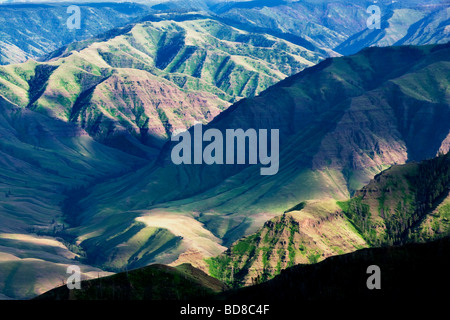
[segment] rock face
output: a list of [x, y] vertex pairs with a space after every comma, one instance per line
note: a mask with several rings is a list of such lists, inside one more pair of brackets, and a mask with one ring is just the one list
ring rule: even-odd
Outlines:
[[326, 201], [312, 201], [305, 203], [302, 209], [298, 211], [291, 211], [266, 222], [264, 226], [256, 233], [237, 241], [222, 255], [207, 260], [210, 274], [233, 287], [246, 286], [266, 281], [277, 275], [286, 268], [299, 264], [315, 263], [331, 256], [352, 252], [368, 246], [366, 242], [346, 218], [334, 200]]
[[[90, 229], [75, 228], [70, 231], [85, 241], [83, 245], [88, 247], [94, 243], [112, 253], [116, 244], [111, 236], [125, 225], [133, 225], [138, 217], [161, 210], [175, 216], [197, 220], [221, 241], [221, 245], [228, 247], [243, 236], [255, 233], [269, 220], [305, 200], [322, 199], [345, 200], [371, 180], [375, 175], [392, 165], [432, 158], [442, 149], [449, 133], [450, 105], [448, 91], [449, 45], [415, 46], [367, 49], [354, 56], [329, 59], [271, 87], [256, 97], [243, 100], [224, 111], [204, 128], [231, 129], [280, 129], [280, 170], [275, 176], [261, 176], [259, 166], [186, 165], [174, 166], [170, 159], [171, 144], [166, 144], [156, 163], [144, 168], [137, 173], [124, 176], [119, 180], [97, 185], [89, 190], [89, 195], [80, 201], [79, 222]], [[91, 231], [107, 224], [111, 232], [106, 235], [92, 235]], [[117, 234], [116, 239], [120, 244], [132, 241], [133, 233], [124, 238]], [[201, 243], [206, 237], [188, 240]], [[100, 257], [108, 264], [112, 256]], [[320, 254], [334, 251], [324, 248]], [[126, 253], [130, 257], [134, 255], [133, 249]], [[128, 246], [120, 246], [122, 254]], [[170, 253], [178, 252], [172, 246]], [[120, 223], [109, 222], [119, 219]], [[148, 249], [152, 243], [145, 243]]]

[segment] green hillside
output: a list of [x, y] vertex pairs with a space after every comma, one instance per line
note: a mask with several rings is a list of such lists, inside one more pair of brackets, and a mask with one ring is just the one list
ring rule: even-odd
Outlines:
[[[177, 268], [155, 265], [140, 269], [121, 273], [113, 276], [82, 282], [80, 290], [68, 290], [66, 286], [59, 287], [34, 299], [37, 300], [140, 300], [183, 300], [208, 302], [217, 301], [224, 303], [240, 301], [239, 303], [262, 301], [266, 303], [279, 301], [301, 303], [302, 310], [311, 303], [319, 302], [336, 303], [368, 303], [380, 303], [379, 307], [396, 303], [448, 303], [448, 296], [441, 290], [449, 285], [449, 277], [442, 277], [450, 266], [450, 258], [445, 253], [450, 252], [450, 237], [428, 243], [363, 249], [348, 254], [331, 257], [317, 264], [304, 265], [300, 264], [285, 270], [273, 279], [260, 284], [244, 288], [229, 290], [224, 285], [189, 265], [183, 265]], [[368, 267], [375, 264], [381, 269], [381, 290], [369, 290], [366, 283], [370, 276], [367, 272]], [[287, 314], [285, 305], [283, 309], [277, 310], [277, 316]]]
[[[120, 268], [128, 264], [137, 267], [149, 262], [180, 263], [186, 260], [204, 269], [205, 265], [197, 258], [215, 256], [243, 236], [255, 233], [269, 220], [305, 200], [323, 199], [346, 200], [379, 173], [392, 165], [432, 158], [440, 151], [448, 152], [449, 113], [449, 45], [413, 47], [371, 48], [353, 56], [329, 59], [281, 82], [253, 98], [245, 99], [226, 110], [206, 127], [222, 130], [229, 128], [280, 128], [280, 171], [275, 176], [260, 176], [259, 166], [184, 165], [176, 166], [171, 163], [170, 156], [171, 145], [167, 143], [157, 162], [134, 173], [90, 188], [89, 195], [79, 200], [78, 226], [67, 231], [78, 239], [85, 249], [103, 247], [105, 256], [87, 255], [90, 261], [107, 268]], [[183, 238], [179, 243], [170, 242], [171, 246], [160, 255], [150, 255], [150, 260], [140, 258], [141, 252], [135, 245], [135, 241], [145, 234], [150, 228], [164, 228], [165, 224], [174, 236]], [[146, 229], [129, 229], [137, 223], [144, 223]], [[196, 226], [192, 231], [182, 228], [185, 222]], [[145, 242], [145, 251], [152, 247], [152, 241]], [[162, 244], [159, 240], [154, 242], [159, 249]], [[119, 252], [121, 257], [120, 262], [114, 258]]]
[[366, 186], [357, 192], [349, 201], [324, 201], [304, 202], [288, 211], [281, 216], [268, 221], [258, 232], [236, 242], [223, 254], [208, 260], [210, 274], [232, 286], [237, 287], [263, 282], [279, 274], [284, 269], [297, 264], [316, 263], [330, 256], [338, 255], [354, 251], [363, 247], [375, 247], [412, 242], [426, 242], [450, 236], [450, 225], [448, 211], [450, 181], [449, 176], [450, 153], [424, 162], [393, 166], [379, 174]]
[[[67, 277], [66, 270], [68, 266], [73, 264], [83, 253], [70, 238], [55, 236], [68, 226], [61, 208], [69, 190], [86, 186], [102, 179], [124, 173], [144, 165], [145, 161], [96, 142], [84, 131], [73, 124], [58, 121], [28, 109], [17, 107], [0, 98], [0, 161], [1, 165], [0, 178], [0, 292], [8, 298], [29, 298], [49, 290]], [[84, 276], [88, 278], [104, 274], [102, 270], [79, 263]]]
[[[29, 61], [25, 63], [0, 67], [0, 179], [0, 293], [9, 298], [29, 298], [59, 284], [66, 277], [65, 268], [73, 263], [80, 264], [88, 278], [104, 271], [82, 263], [88, 261], [100, 265], [113, 256], [109, 269], [118, 270], [125, 265], [144, 266], [154, 262], [156, 257], [180, 246], [181, 236], [167, 226], [168, 220], [161, 219], [155, 226], [146, 227], [145, 221], [134, 221], [138, 214], [113, 217], [97, 231], [84, 224], [78, 201], [89, 194], [89, 187], [114, 179], [119, 182], [121, 176], [148, 165], [155, 159], [169, 136], [174, 130], [187, 128], [197, 121], [207, 123], [236, 99], [256, 93], [291, 74], [317, 62], [322, 57], [288, 41], [264, 34], [252, 33], [234, 28], [212, 19], [184, 17], [178, 21], [170, 20], [147, 21], [114, 30], [94, 40], [73, 44], [73, 48], [55, 52], [50, 60], [43, 62]], [[205, 231], [201, 223], [187, 219], [185, 223], [194, 225], [185, 231], [191, 236], [198, 234], [203, 237], [200, 256], [193, 259], [200, 262], [204, 254], [216, 255], [225, 249], [210, 231]], [[104, 248], [97, 238], [89, 240], [90, 246], [80, 247], [80, 240], [68, 230], [70, 226], [91, 230], [89, 238], [102, 234], [109, 243]], [[184, 249], [168, 255], [165, 263], [175, 259]], [[115, 250], [124, 242], [128, 243], [122, 253]], [[44, 246], [35, 244], [49, 239], [55, 240]], [[59, 257], [52, 247], [60, 248], [64, 255]]]
[[343, 210], [371, 245], [376, 246], [390, 244], [399, 244], [412, 241], [417, 242], [429, 241], [448, 235], [450, 231], [448, 205], [450, 182], [450, 153], [434, 159], [419, 163], [413, 163], [397, 167], [393, 167], [375, 177], [373, 181], [357, 193], [351, 200], [339, 203]]
[[174, 20], [154, 19], [116, 29], [98, 38], [71, 44], [64, 50], [55, 52], [46, 62], [30, 62], [0, 68], [0, 94], [4, 99], [21, 107], [31, 109], [66, 122], [76, 123], [85, 130], [97, 141], [143, 158], [154, 159], [162, 146], [174, 130], [185, 130], [197, 122], [207, 123], [234, 102], [244, 97], [254, 96], [275, 83], [320, 61], [325, 55], [304, 48], [288, 41], [265, 34], [252, 33], [234, 28], [211, 18], [198, 16], [183, 16]]
[[[449, 278], [445, 276], [450, 265], [450, 237], [427, 243], [364, 249], [348, 254], [331, 257], [317, 264], [309, 265], [300, 265], [287, 269], [270, 281], [257, 285], [223, 293], [215, 299], [244, 302], [248, 301], [291, 301], [296, 304], [305, 305], [309, 302], [332, 303], [371, 303], [381, 307], [387, 305], [392, 306], [400, 303], [404, 306], [412, 303], [420, 305], [444, 305], [449, 302], [449, 297], [445, 290], [450, 284]], [[370, 276], [366, 271], [370, 265], [376, 265], [380, 268], [381, 278], [381, 290], [369, 290], [366, 284]]]

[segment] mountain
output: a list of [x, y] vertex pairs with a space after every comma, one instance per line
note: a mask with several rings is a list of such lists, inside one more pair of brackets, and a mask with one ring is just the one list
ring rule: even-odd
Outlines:
[[[88, 188], [86, 196], [74, 200], [76, 226], [66, 231], [78, 240], [86, 252], [89, 263], [114, 270], [127, 266], [136, 268], [150, 263], [180, 263], [188, 261], [204, 270], [208, 267], [198, 258], [215, 256], [243, 236], [257, 232], [267, 221], [306, 200], [346, 200], [379, 173], [392, 165], [432, 158], [439, 152], [448, 152], [449, 118], [449, 56], [450, 45], [413, 46], [366, 49], [354, 56], [328, 59], [269, 88], [256, 97], [242, 100], [224, 111], [203, 129], [215, 128], [223, 132], [227, 129], [280, 129], [279, 172], [272, 176], [260, 176], [260, 166], [236, 165], [174, 165], [169, 157], [174, 144], [166, 144], [157, 162], [130, 174]], [[171, 234], [168, 239], [154, 236], [155, 230], [164, 231], [164, 237]], [[347, 248], [363, 244], [352, 240]]]
[[365, 247], [375, 247], [412, 242], [427, 242], [450, 235], [449, 215], [450, 211], [450, 153], [427, 161], [393, 166], [379, 174], [366, 186], [357, 192], [351, 199], [346, 201], [320, 200], [303, 202], [287, 211], [281, 216], [268, 221], [258, 232], [236, 242], [222, 255], [208, 259], [210, 274], [232, 286], [237, 287], [263, 282], [281, 273], [282, 270], [297, 264], [315, 263], [330, 256], [343, 254]]
[[[351, 1], [342, 0], [326, 1], [307, 1], [260, 0], [253, 1], [222, 3], [212, 6], [211, 10], [222, 17], [243, 23], [256, 26], [262, 26], [299, 36], [324, 49], [333, 50], [346, 55], [355, 53], [371, 45], [389, 46], [400, 40], [401, 36], [405, 37], [403, 44], [429, 44], [444, 43], [448, 41], [448, 32], [444, 30], [448, 23], [448, 3], [439, 0], [419, 1]], [[382, 30], [373, 30], [367, 29], [367, 22], [372, 14], [367, 12], [370, 5], [378, 6], [382, 15]], [[409, 25], [411, 31], [416, 30], [415, 35], [410, 34], [406, 37]], [[423, 18], [423, 22], [414, 24]]]
[[[2, 164], [0, 187], [0, 289], [4, 297], [19, 299], [30, 298], [60, 284], [66, 277], [65, 268], [74, 263], [79, 264], [87, 277], [97, 276], [103, 270], [82, 263], [86, 258], [84, 250], [66, 230], [70, 226], [79, 225], [77, 201], [87, 196], [88, 186], [115, 179], [128, 172], [134, 172], [155, 160], [173, 130], [187, 128], [198, 121], [206, 123], [241, 96], [253, 95], [270, 85], [320, 60], [321, 55], [286, 40], [262, 33], [258, 34], [240, 30], [213, 19], [185, 16], [177, 20], [165, 20], [149, 17], [144, 21], [118, 28], [90, 40], [74, 43], [54, 52], [41, 62], [29, 61], [25, 63], [0, 67], [0, 160]], [[140, 250], [136, 257], [145, 254], [149, 261], [181, 240], [169, 231], [158, 228], [146, 228], [144, 223], [136, 222], [132, 228], [123, 234], [123, 239], [139, 230], [144, 229], [140, 236], [128, 241], [130, 246]], [[187, 231], [194, 233], [204, 230], [198, 222]], [[110, 222], [119, 224], [113, 232], [123, 233], [119, 220]], [[124, 216], [124, 225], [133, 216]], [[216, 237], [211, 234], [211, 243], [216, 243]], [[218, 246], [217, 255], [226, 248]], [[143, 250], [148, 242], [148, 250]]]
[[247, 286], [267, 281], [277, 275], [285, 269], [298, 264], [316, 263], [331, 256], [343, 254], [367, 247], [369, 246], [365, 240], [346, 217], [333, 200], [323, 201], [315, 200], [313, 201], [303, 202], [298, 206], [287, 212], [266, 222], [262, 228], [253, 234], [238, 240], [234, 243], [221, 255], [207, 259], [210, 274], [233, 287]]
[[145, 21], [113, 30], [97, 38], [72, 44], [53, 53], [43, 62], [30, 61], [24, 64], [0, 68], [0, 83], [1, 95], [10, 102], [51, 116], [66, 122], [77, 123], [98, 141], [143, 158], [154, 159], [173, 131], [186, 129], [198, 122], [207, 123], [236, 100], [257, 94], [271, 85], [320, 61], [324, 55], [306, 49], [289, 41], [265, 34], [258, 34], [240, 30], [208, 17], [187, 15], [177, 19], [148, 17]]
[[[383, 303], [379, 306], [394, 303], [448, 303], [449, 297], [445, 290], [450, 285], [449, 278], [444, 276], [450, 266], [450, 237], [428, 243], [380, 248], [373, 248], [360, 250], [353, 253], [331, 257], [317, 264], [309, 265], [299, 265], [285, 270], [278, 276], [267, 282], [253, 286], [223, 293], [218, 299], [234, 301], [293, 301], [297, 303], [320, 302], [336, 302]], [[367, 283], [372, 272], [368, 274], [367, 269], [372, 265], [379, 266], [380, 274], [381, 290], [368, 290]]]
[[438, 4], [434, 5], [413, 8], [394, 8], [383, 15], [381, 19], [381, 29], [366, 29], [353, 35], [334, 49], [341, 54], [346, 55], [353, 54], [361, 50], [366, 47], [373, 46], [412, 45], [416, 45], [445, 43], [450, 41], [450, 7], [446, 4]]
[[[440, 181], [438, 190], [426, 179], [415, 181], [389, 170], [387, 175], [408, 192], [389, 199], [390, 185], [357, 191], [381, 171], [393, 165], [430, 158], [449, 149], [449, 44], [366, 49], [353, 56], [330, 59], [313, 66], [328, 56], [337, 56], [332, 49], [353, 35], [367, 45], [364, 32], [368, 1], [336, 1], [332, 3], [312, 0], [293, 3], [282, 1], [250, 1], [217, 5], [197, 0], [188, 3], [211, 11], [203, 14], [170, 14], [162, 12], [126, 23], [147, 11], [143, 7], [126, 4], [82, 5], [82, 16], [90, 16], [84, 29], [69, 34], [64, 30], [66, 9], [63, 5], [21, 6], [0, 6], [13, 23], [4, 23], [3, 53], [6, 60], [21, 61], [60, 48], [34, 61], [0, 67], [0, 160], [2, 164], [0, 187], [0, 298], [32, 298], [64, 281], [68, 265], [79, 264], [86, 279], [107, 274], [103, 270], [118, 272], [162, 262], [175, 266], [187, 262], [207, 272], [219, 268], [203, 258], [215, 257], [231, 246], [245, 263], [255, 263], [256, 274], [238, 274], [235, 279], [247, 283], [264, 281], [292, 264], [316, 262], [324, 258], [377, 244], [397, 244], [441, 238], [448, 230], [448, 199], [441, 192], [446, 180]], [[170, 155], [174, 143], [167, 142], [172, 133], [190, 128], [192, 134], [202, 122], [205, 129], [280, 129], [280, 158], [275, 176], [260, 176], [260, 166], [238, 165], [173, 165]], [[416, 10], [418, 1], [379, 2], [387, 21], [376, 45], [446, 41], [447, 11], [438, 9], [436, 1], [428, 1], [423, 15]], [[423, 170], [428, 174], [431, 168], [408, 163], [411, 172]], [[423, 195], [417, 185], [424, 183], [432, 193]], [[237, 247], [232, 243], [249, 234]], [[380, 193], [388, 202], [379, 204]], [[367, 230], [367, 226], [375, 227], [375, 235]], [[224, 280], [234, 284], [227, 275]]]
[[339, 204], [350, 219], [371, 245], [376, 246], [390, 244], [400, 244], [413, 241], [418, 242], [429, 241], [448, 235], [450, 231], [449, 221], [450, 181], [450, 153], [431, 160], [419, 163], [411, 163], [403, 166], [391, 168], [376, 177], [365, 187], [357, 192], [351, 200]]
[[103, 33], [112, 28], [122, 26], [131, 21], [135, 21], [150, 13], [162, 16], [166, 14], [196, 12], [225, 20], [227, 25], [239, 24], [238, 28], [265, 29], [267, 33], [274, 33], [300, 38], [314, 46], [323, 49], [333, 56], [336, 50], [343, 54], [353, 54], [368, 46], [379, 45], [418, 45], [444, 43], [448, 41], [448, 5], [443, 0], [410, 1], [403, 0], [393, 2], [389, 0], [377, 1], [383, 16], [383, 30], [368, 30], [366, 22], [370, 15], [366, 9], [375, 3], [366, 0], [352, 1], [344, 0], [322, 1], [298, 1], [270, 0], [236, 1], [180, 0], [144, 0], [131, 3], [104, 1], [95, 4], [88, 1], [78, 1], [82, 16], [80, 29], [71, 30], [67, 29], [67, 21], [71, 14], [66, 11], [71, 2], [49, 3], [45, 1], [28, 1], [28, 3], [15, 3], [25, 1], [11, 1], [0, 5], [1, 18], [0, 37], [0, 64], [22, 63], [31, 58], [36, 59], [73, 42], [90, 38]]
[[81, 282], [81, 290], [70, 290], [65, 286], [61, 286], [35, 298], [35, 300], [161, 300], [190, 300], [188, 301], [203, 299], [225, 290], [227, 287], [215, 279], [188, 264], [184, 264], [175, 268], [162, 265], [154, 265], [143, 268], [106, 277]]
[[123, 25], [148, 13], [150, 9], [143, 5], [128, 3], [100, 3], [78, 4], [81, 14], [81, 22], [80, 29], [74, 29], [70, 30], [67, 26], [67, 21], [73, 14], [66, 12], [70, 4], [52, 3], [38, 4], [34, 3], [28, 4], [9, 4], [2, 3], [0, 7], [0, 64], [22, 63], [29, 59], [35, 59], [74, 41], [84, 40], [105, 32], [115, 27]]

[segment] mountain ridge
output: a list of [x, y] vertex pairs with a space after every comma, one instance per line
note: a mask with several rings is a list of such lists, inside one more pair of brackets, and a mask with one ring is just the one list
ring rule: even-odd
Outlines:
[[[433, 157], [440, 151], [446, 152], [449, 128], [445, 119], [449, 119], [448, 100], [448, 44], [432, 46], [415, 46], [367, 49], [354, 56], [330, 59], [265, 91], [258, 97], [243, 100], [223, 113], [206, 127], [222, 130], [229, 128], [280, 128], [281, 155], [280, 170], [274, 177], [261, 177], [258, 172], [259, 167], [251, 166], [233, 167], [190, 165], [173, 166], [170, 161], [171, 143], [166, 144], [157, 164], [143, 168], [137, 173], [124, 176], [121, 180], [99, 185], [91, 189], [90, 195], [79, 202], [83, 212], [79, 216], [82, 222], [95, 230], [91, 222], [94, 217], [104, 215], [110, 219], [121, 216], [122, 211], [132, 214], [128, 223], [134, 223], [134, 217], [139, 216], [138, 221], [145, 221], [147, 227], [159, 225], [161, 213], [171, 219], [181, 218], [199, 222], [218, 239], [217, 248], [228, 246], [241, 237], [255, 232], [267, 221], [305, 200], [322, 199], [346, 200], [378, 173], [392, 165]], [[193, 242], [192, 235], [180, 234], [185, 244]], [[103, 243], [102, 236], [96, 236], [92, 241]], [[88, 234], [81, 229], [74, 230], [75, 234]], [[181, 253], [174, 247], [172, 251], [176, 256]], [[195, 238], [194, 243], [200, 243], [202, 238]], [[118, 201], [112, 203], [110, 199], [120, 197]], [[173, 181], [169, 187], [163, 181]], [[110, 247], [111, 253], [117, 249]]]

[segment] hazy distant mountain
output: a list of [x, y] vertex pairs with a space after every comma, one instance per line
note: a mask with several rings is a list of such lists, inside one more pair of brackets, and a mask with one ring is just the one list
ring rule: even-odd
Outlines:
[[[418, 35], [407, 38], [411, 41], [403, 44], [436, 44], [438, 40], [448, 39], [448, 32], [444, 30], [448, 24], [448, 2], [439, 0], [421, 1], [351, 1], [341, 0], [325, 1], [319, 0], [305, 1], [259, 0], [257, 1], [222, 3], [212, 7], [212, 10], [221, 16], [251, 25], [262, 26], [300, 36], [320, 47], [327, 49], [339, 48], [338, 52], [344, 54], [355, 53], [368, 46], [376, 44], [372, 39], [376, 37], [380, 45], [388, 46], [393, 44], [405, 36], [410, 26], [412, 31], [418, 28]], [[371, 5], [379, 6], [382, 17], [382, 30], [373, 30], [367, 29], [367, 22], [373, 13], [366, 12]], [[424, 19], [421, 25], [413, 26], [419, 19]], [[428, 36], [419, 31], [423, 28]], [[435, 10], [443, 10], [438, 15]], [[351, 51], [345, 47], [352, 46]]]
[[383, 16], [382, 20], [381, 29], [366, 29], [354, 35], [335, 48], [336, 51], [344, 55], [353, 54], [368, 46], [384, 46], [414, 44], [416, 45], [445, 43], [450, 41], [450, 5], [440, 5], [414, 8], [400, 9], [394, 9]]
[[20, 63], [30, 58], [36, 58], [55, 50], [62, 46], [72, 42], [90, 38], [118, 26], [121, 26], [136, 18], [144, 15], [148, 12], [149, 8], [145, 6], [130, 3], [80, 4], [81, 16], [79, 29], [69, 29], [67, 23], [72, 14], [67, 12], [69, 4], [54, 4], [24, 4], [0, 5], [0, 64]]
[[58, 4], [48, 4], [44, 1], [10, 2], [0, 5], [0, 41], [0, 64], [5, 64], [23, 62], [30, 58], [37, 58], [72, 42], [92, 37], [150, 13], [183, 13], [196, 11], [225, 19], [250, 28], [264, 28], [268, 31], [282, 33], [303, 38], [314, 45], [330, 52], [337, 46], [342, 53], [354, 53], [367, 46], [401, 44], [428, 44], [443, 43], [448, 40], [448, 3], [440, 0], [416, 1], [379, 1], [375, 4], [379, 6], [382, 14], [383, 30], [367, 30], [367, 20], [371, 15], [366, 9], [374, 2], [362, 0], [358, 1], [338, 0], [329, 1], [321, 0], [296, 1], [270, 0], [240, 1], [200, 0], [141, 0], [138, 4], [104, 1], [100, 3], [79, 2], [81, 10], [81, 28], [77, 30], [68, 30], [67, 21], [72, 14], [66, 12], [70, 2], [62, 2]]

